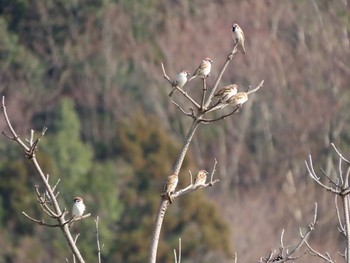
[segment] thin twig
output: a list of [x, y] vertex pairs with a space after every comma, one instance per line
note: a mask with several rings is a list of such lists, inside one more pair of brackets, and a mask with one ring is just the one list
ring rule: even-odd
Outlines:
[[329, 176], [328, 176], [324, 170], [325, 169], [320, 168], [322, 169], [320, 169], [323, 175], [327, 178], [329, 182], [335, 186], [336, 188], [340, 188], [340, 186], [336, 183], [338, 182], [333, 181], [333, 179]]
[[252, 90], [247, 91], [247, 95], [251, 94], [257, 91], [263, 86], [264, 82], [264, 80], [262, 80], [256, 88]]
[[221, 116], [217, 118], [209, 119], [207, 119], [203, 118], [199, 120], [204, 124], [209, 124], [209, 123], [221, 120], [223, 120], [228, 117], [238, 112], [240, 108], [238, 105], [233, 111], [227, 114]]
[[87, 213], [89, 214], [85, 214], [81, 216], [74, 216], [69, 219], [69, 220], [64, 223], [64, 225], [69, 224], [74, 222], [79, 221], [91, 216], [91, 213]]
[[187, 112], [178, 104], [174, 101], [171, 102], [177, 107], [175, 108], [177, 108], [185, 115], [190, 117], [195, 118], [195, 114], [194, 116], [193, 111], [189, 112]]
[[207, 88], [206, 82], [206, 78], [203, 78], [203, 89], [202, 93], [201, 106], [201, 110], [204, 110], [204, 106], [206, 94]]
[[30, 220], [40, 225], [46, 226], [49, 227], [61, 227], [61, 225], [59, 224], [49, 224], [45, 223], [43, 219], [39, 220], [34, 218], [30, 216], [26, 213], [23, 211], [22, 210], [22, 214]]
[[339, 228], [339, 230], [345, 237], [346, 235], [345, 228], [343, 224], [341, 219], [340, 212], [338, 204], [338, 195], [335, 195], [335, 204], [336, 212], [338, 220], [340, 230]]
[[236, 251], [234, 254], [234, 258], [232, 259], [234, 259], [234, 263], [237, 263], [238, 257]]
[[326, 261], [326, 262], [333, 263], [334, 263], [334, 261], [327, 257], [323, 255], [319, 252], [312, 248], [310, 244], [306, 241], [305, 242], [305, 243], [309, 250], [308, 253], [311, 255], [316, 256]]
[[179, 248], [178, 255], [177, 257], [176, 249], [174, 249], [174, 255], [175, 263], [181, 263], [181, 252], [182, 254], [181, 249], [181, 238], [179, 238]]
[[309, 164], [306, 160], [305, 163], [310, 176], [315, 182], [328, 191], [329, 191], [336, 194], [341, 194], [341, 191], [333, 188], [326, 185], [321, 182], [319, 177], [316, 174], [313, 167], [312, 158], [310, 154], [309, 157]]
[[193, 185], [193, 176], [191, 171], [189, 169], [190, 180], [190, 184]]
[[340, 158], [348, 164], [350, 165], [350, 161], [343, 156], [341, 152], [337, 149], [334, 143], [331, 143], [332, 146]]
[[95, 227], [96, 237], [97, 247], [97, 251], [98, 263], [101, 263], [101, 250], [99, 238], [99, 216], [97, 216], [95, 220]]
[[61, 180], [61, 178], [58, 178], [57, 182], [56, 183], [53, 187], [52, 190], [55, 191], [57, 187]]
[[217, 160], [218, 159], [214, 158], [214, 163], [211, 174], [210, 175], [210, 180], [209, 184], [211, 184], [213, 182], [213, 178], [215, 171], [216, 173]]
[[29, 151], [29, 147], [22, 142], [17, 134], [14, 129], [8, 117], [6, 108], [5, 103], [5, 96], [2, 96], [2, 109], [3, 113], [6, 123], [10, 130], [13, 137], [8, 136], [3, 130], [3, 134], [8, 138], [17, 142], [26, 152]]

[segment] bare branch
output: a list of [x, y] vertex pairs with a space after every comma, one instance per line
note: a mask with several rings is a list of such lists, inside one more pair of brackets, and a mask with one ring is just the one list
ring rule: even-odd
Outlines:
[[30, 131], [30, 140], [25, 139], [29, 144], [31, 147], [33, 145], [34, 131], [32, 128]]
[[58, 179], [56, 183], [52, 188], [53, 191], [55, 191], [57, 187], [61, 180], [61, 178], [58, 178]]
[[335, 182], [331, 177], [330, 179], [330, 175], [329, 177], [324, 170], [325, 169], [320, 168], [322, 169], [320, 169], [323, 175], [327, 178], [329, 182], [335, 186], [336, 188], [340, 188], [340, 187], [337, 182]]
[[340, 233], [342, 233], [345, 237], [346, 235], [345, 228], [343, 224], [341, 219], [340, 212], [338, 204], [338, 195], [335, 195], [335, 204], [336, 212], [339, 224], [339, 228], [338, 228]]
[[190, 184], [193, 185], [193, 178], [192, 173], [193, 172], [189, 171], [190, 179]]
[[350, 170], [350, 164], [349, 167], [348, 167], [344, 183], [343, 187], [344, 186], [346, 188], [350, 187], [349, 186], [349, 182]]
[[97, 247], [97, 251], [98, 263], [101, 263], [101, 250], [99, 238], [99, 217], [98, 215], [94, 221], [95, 221], [95, 227], [96, 237]]
[[247, 91], [247, 93], [248, 95], [258, 91], [263, 85], [264, 84], [264, 80], [262, 80], [256, 88], [252, 90]]
[[206, 78], [203, 78], [203, 89], [201, 103], [201, 110], [204, 110], [204, 106], [206, 93], [207, 89], [206, 80]]
[[218, 159], [214, 158], [214, 163], [211, 174], [210, 175], [210, 183], [214, 182], [213, 181], [213, 177], [215, 172], [216, 172], [217, 160]]
[[340, 185], [344, 185], [343, 171], [342, 168], [342, 160], [343, 159], [339, 158], [338, 168], [338, 172], [339, 172], [338, 178], [340, 181]]
[[178, 108], [184, 115], [194, 118], [196, 118], [196, 116], [195, 116], [193, 111], [189, 112], [187, 112], [178, 104], [174, 101], [171, 102], [177, 107], [175, 108]]
[[331, 187], [327, 186], [321, 182], [319, 177], [316, 174], [313, 167], [312, 158], [310, 154], [309, 157], [309, 164], [306, 160], [305, 163], [310, 176], [315, 182], [328, 191], [329, 191], [336, 194], [341, 194], [341, 191], [336, 189], [334, 189]]
[[165, 69], [163, 63], [161, 63], [161, 65], [163, 73], [163, 77], [167, 80], [168, 80], [168, 81], [172, 86], [174, 84], [172, 80], [171, 82], [171, 80], [167, 75], [165, 71]]
[[178, 256], [177, 258], [176, 249], [174, 249], [174, 253], [175, 263], [181, 263], [181, 252], [182, 254], [181, 249], [181, 238], [179, 238], [179, 245]]
[[43, 219], [39, 220], [34, 218], [30, 216], [26, 213], [23, 211], [22, 210], [22, 214], [30, 220], [40, 225], [46, 226], [49, 227], [61, 227], [61, 225], [59, 224], [49, 224], [45, 223]]
[[318, 257], [327, 262], [331, 263], [335, 263], [336, 262], [332, 260], [329, 256], [329, 253], [328, 256], [325, 256], [323, 255], [319, 252], [312, 248], [308, 242], [306, 240], [305, 243], [309, 250], [308, 251], [308, 252], [310, 255]]
[[234, 259], [234, 263], [237, 263], [238, 257], [236, 251], [234, 254], [234, 258], [232, 259]]
[[349, 165], [350, 165], [350, 161], [343, 156], [341, 152], [337, 149], [334, 143], [331, 143], [332, 146], [340, 158], [344, 161]]
[[82, 220], [86, 218], [91, 216], [91, 213], [87, 213], [89, 214], [85, 214], [81, 216], [74, 216], [64, 223], [64, 225], [67, 224]]
[[348, 263], [350, 260], [350, 220], [349, 209], [350, 211], [349, 196], [347, 195], [341, 195], [341, 197], [343, 205], [343, 214], [345, 230], [346, 236], [345, 234], [346, 240], [345, 257]]
[[239, 111], [240, 107], [241, 106], [236, 106], [234, 110], [231, 112], [220, 117], [212, 119], [207, 119], [203, 118], [199, 120], [204, 124], [209, 124], [209, 123], [221, 120], [223, 120], [228, 117]]
[[[309, 250], [306, 252], [310, 254], [310, 255], [317, 256], [328, 262], [333, 262], [328, 255], [328, 259], [320, 253], [313, 249], [308, 242], [307, 239], [311, 232], [315, 230], [315, 227], [317, 223], [317, 203], [315, 203], [315, 209], [313, 221], [309, 224], [308, 231], [304, 234], [303, 235], [301, 229], [300, 232], [301, 242], [305, 243]], [[298, 249], [301, 247], [302, 243], [300, 243], [300, 245]]]
[[42, 209], [46, 214], [52, 218], [56, 218], [56, 219], [61, 217], [61, 215], [59, 215], [56, 213], [51, 209], [47, 206], [47, 199], [41, 195], [40, 191], [39, 190], [39, 186], [37, 185], [34, 186], [35, 190], [35, 191], [38, 197], [37, 199]]
[[29, 147], [24, 144], [15, 131], [8, 117], [7, 110], [5, 104], [5, 96], [2, 96], [2, 108], [3, 114], [5, 118], [6, 123], [10, 130], [13, 137], [8, 136], [4, 131], [2, 133], [9, 139], [16, 141], [26, 152], [29, 151]]

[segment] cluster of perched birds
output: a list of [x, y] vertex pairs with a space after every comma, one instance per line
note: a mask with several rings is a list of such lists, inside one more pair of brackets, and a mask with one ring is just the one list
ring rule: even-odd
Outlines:
[[[211, 69], [211, 65], [213, 62], [213, 60], [209, 58], [205, 58], [195, 71], [192, 76], [188, 71], [184, 70], [177, 74], [173, 83], [173, 88], [169, 95], [171, 97], [178, 88], [182, 89], [186, 83], [197, 77], [206, 78], [209, 76]], [[224, 87], [219, 90], [215, 95], [215, 97], [219, 98], [223, 106], [229, 105], [234, 106], [240, 106], [248, 100], [247, 92], [238, 92], [238, 87], [235, 83]], [[232, 27], [232, 37], [234, 41], [234, 45], [237, 45], [244, 54], [246, 53], [244, 44], [245, 40], [243, 31], [237, 23], [234, 23]]]
[[[169, 176], [168, 175], [167, 181], [164, 185], [164, 192], [160, 195], [168, 199], [170, 203], [172, 203], [172, 199], [171, 196], [175, 191], [176, 187], [178, 183], [178, 176], [177, 174], [173, 174]], [[193, 185], [194, 189], [200, 188], [204, 186], [206, 183], [208, 172], [204, 170], [200, 170], [197, 174], [194, 181], [192, 187]]]
[[[197, 77], [206, 78], [209, 76], [211, 69], [211, 65], [213, 62], [213, 60], [209, 58], [205, 58], [195, 71], [192, 76], [188, 71], [184, 70], [177, 74], [173, 83], [173, 88], [169, 95], [171, 97], [178, 88], [182, 89], [186, 83]], [[238, 86], [235, 84], [230, 84], [220, 89], [214, 96], [218, 98], [221, 104], [221, 108], [227, 105], [236, 106], [240, 106], [248, 100], [248, 94], [245, 92], [238, 92]], [[171, 195], [174, 193], [178, 183], [178, 174], [173, 174], [168, 177], [166, 182], [164, 185], [162, 196], [168, 199], [171, 204], [172, 201]], [[234, 44], [238, 48], [245, 54], [246, 52], [244, 44], [245, 38], [243, 31], [240, 26], [235, 22], [232, 27], [232, 36]], [[196, 189], [204, 186], [205, 185], [208, 173], [204, 170], [198, 171], [198, 173], [194, 181], [193, 186]]]
[[[173, 83], [173, 88], [169, 95], [170, 97], [178, 88], [182, 89], [186, 83], [197, 77], [206, 78], [209, 76], [213, 60], [209, 58], [205, 58], [195, 71], [192, 76], [189, 72], [184, 70], [177, 74]], [[230, 84], [220, 89], [214, 96], [220, 99], [223, 106], [227, 105], [240, 106], [248, 100], [248, 96], [246, 92], [238, 92], [238, 86], [235, 84]], [[166, 198], [172, 203], [171, 195], [174, 193], [178, 183], [178, 174], [173, 174], [168, 177], [163, 190], [162, 196]], [[237, 45], [244, 54], [246, 52], [244, 44], [245, 39], [243, 31], [237, 23], [234, 23], [232, 27], [232, 36], [234, 41], [234, 45]], [[73, 201], [72, 216], [75, 217], [81, 217], [85, 211], [85, 206], [81, 197], [75, 197]], [[207, 179], [208, 172], [204, 170], [200, 170], [197, 174], [192, 186], [196, 189], [204, 186]]]

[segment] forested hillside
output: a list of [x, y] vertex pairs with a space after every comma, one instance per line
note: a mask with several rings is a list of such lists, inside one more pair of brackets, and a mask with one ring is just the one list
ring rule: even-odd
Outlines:
[[[236, 250], [241, 262], [256, 262], [278, 244], [281, 229], [286, 228], [286, 237], [291, 243], [298, 238], [298, 226], [304, 226], [312, 216], [315, 200], [319, 203], [320, 226], [311, 242], [322, 251], [336, 252], [342, 237], [336, 230], [337, 221], [333, 198], [317, 188], [307, 176], [304, 160], [312, 153], [317, 170], [321, 166], [331, 174], [334, 168], [334, 155], [329, 143], [335, 142], [349, 158], [350, 154], [350, 76], [349, 7], [346, 0], [290, 0], [276, 1], [232, 0], [210, 1], [200, 0], [166, 1], [155, 0], [131, 1], [58, 0], [54, 1], [2, 0], [0, 4], [0, 96], [5, 95], [7, 107], [13, 123], [22, 138], [29, 138], [30, 129], [41, 131], [45, 125], [48, 129], [39, 146], [38, 159], [53, 180], [61, 178], [59, 199], [69, 210], [74, 196], [81, 195], [92, 217], [75, 224], [73, 232], [80, 232], [78, 243], [87, 262], [96, 262], [96, 244], [93, 218], [99, 215], [103, 262], [145, 263], [155, 214], [164, 180], [171, 170], [190, 122], [171, 102], [187, 103], [179, 91], [169, 98], [170, 87], [163, 77], [161, 62], [171, 77], [183, 69], [193, 73], [205, 56], [214, 60], [207, 85], [212, 85], [232, 46], [231, 27], [235, 21], [244, 29], [246, 54], [237, 53], [224, 75], [222, 86], [235, 82], [243, 91], [265, 79], [264, 85], [238, 113], [212, 125], [200, 125], [180, 173], [187, 177], [188, 170], [211, 169], [215, 157], [218, 161], [217, 172], [220, 182], [210, 189], [177, 199], [169, 208], [162, 233], [158, 256], [158, 262], [173, 262], [173, 249], [177, 247], [178, 237], [182, 238], [183, 262], [228, 262]], [[4, 137], [0, 141], [0, 262], [62, 262], [71, 254], [59, 232], [32, 223], [22, 215], [22, 211], [41, 218], [33, 186], [40, 183], [24, 154]], [[192, 80], [185, 88], [195, 99], [200, 93], [198, 81]], [[0, 130], [6, 129], [6, 123], [1, 119]]]

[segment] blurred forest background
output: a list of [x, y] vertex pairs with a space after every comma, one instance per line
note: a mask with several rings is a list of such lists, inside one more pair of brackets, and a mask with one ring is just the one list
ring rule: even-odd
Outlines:
[[[278, 245], [281, 229], [286, 228], [286, 243], [291, 244], [298, 239], [298, 226], [306, 226], [312, 218], [315, 200], [319, 203], [319, 228], [310, 240], [316, 249], [336, 255], [336, 251], [343, 249], [342, 238], [336, 229], [337, 224], [333, 197], [317, 187], [307, 176], [304, 161], [311, 152], [317, 166], [331, 173], [336, 162], [329, 142], [334, 142], [346, 156], [350, 156], [350, 88], [349, 7], [346, 0], [310, 0], [286, 1], [224, 0], [216, 1], [194, 0], [173, 1], [87, 0], [1, 0], [0, 5], [0, 94], [5, 95], [10, 117], [20, 136], [28, 138], [31, 127], [39, 132], [46, 125], [49, 130], [39, 146], [38, 159], [53, 182], [61, 178], [59, 201], [69, 209], [74, 196], [79, 195], [84, 198], [88, 212], [100, 217], [100, 237], [103, 244], [103, 262], [145, 262], [155, 214], [159, 203], [162, 184], [169, 174], [190, 123], [174, 106], [168, 96], [170, 89], [162, 74], [160, 63], [164, 62], [168, 75], [173, 76], [184, 68], [193, 72], [205, 56], [215, 60], [208, 84], [212, 84], [233, 43], [230, 31], [233, 22], [238, 22], [245, 32], [247, 55], [237, 53], [224, 75], [221, 86], [235, 82], [244, 90], [250, 85], [255, 86], [264, 78], [264, 87], [254, 94], [238, 114], [212, 125], [201, 126], [196, 134], [180, 176], [181, 185], [188, 183], [188, 170], [211, 169], [215, 156], [218, 161], [217, 177], [222, 181], [211, 189], [180, 198], [171, 206], [166, 216], [159, 249], [159, 262], [173, 262], [173, 248], [177, 247], [177, 238], [182, 236], [183, 262], [227, 262], [236, 250], [241, 262], [255, 262]], [[70, 257], [68, 248], [59, 231], [35, 225], [22, 216], [21, 210], [41, 219], [34, 189], [39, 180], [23, 152], [3, 136], [0, 141], [0, 262], [63, 262], [65, 257]], [[82, 233], [77, 242], [87, 262], [96, 262], [96, 244], [93, 217], [76, 224], [73, 231]], [[186, 88], [192, 96], [198, 99], [200, 80], [193, 80]], [[188, 102], [177, 92], [172, 98], [184, 105]], [[5, 130], [5, 121], [0, 121], [0, 129]]]

